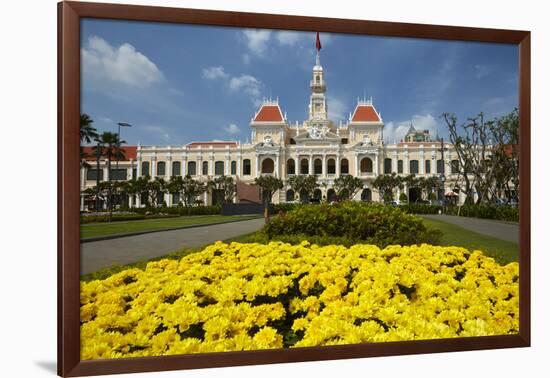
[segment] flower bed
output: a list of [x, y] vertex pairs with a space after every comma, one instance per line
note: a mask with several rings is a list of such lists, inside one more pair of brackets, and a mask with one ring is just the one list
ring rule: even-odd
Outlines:
[[164, 260], [149, 263], [145, 270], [129, 269], [102, 280], [81, 283], [81, 359], [130, 357], [359, 343], [509, 334], [518, 332], [518, 263], [502, 266], [479, 252], [456, 247], [438, 247], [427, 245], [403, 247], [389, 246], [382, 250], [372, 245], [357, 245], [350, 248], [335, 245], [320, 247], [304, 242], [297, 246], [273, 241], [269, 245], [219, 242], [180, 260]]

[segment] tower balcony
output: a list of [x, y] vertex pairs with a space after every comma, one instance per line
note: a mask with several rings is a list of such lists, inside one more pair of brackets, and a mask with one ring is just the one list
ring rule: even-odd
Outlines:
[[311, 89], [319, 91], [324, 91], [326, 90], [326, 86], [324, 82], [324, 81], [317, 82], [311, 79], [310, 84]]

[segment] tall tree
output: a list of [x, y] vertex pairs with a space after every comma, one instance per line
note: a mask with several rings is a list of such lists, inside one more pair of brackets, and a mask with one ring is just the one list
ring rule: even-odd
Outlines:
[[213, 191], [220, 191], [223, 195], [223, 203], [231, 203], [236, 195], [236, 184], [231, 176], [223, 176], [223, 175], [211, 180], [208, 184], [208, 188]]
[[[104, 132], [96, 138], [97, 146], [95, 146], [96, 150], [96, 158], [99, 159], [104, 156], [107, 160], [107, 168], [108, 176], [107, 174], [108, 190], [107, 201], [109, 213], [109, 221], [112, 221], [112, 202], [111, 169], [111, 163], [114, 158], [120, 159], [124, 159], [124, 151], [117, 148], [119, 144], [126, 143], [123, 141], [119, 141], [118, 135], [116, 133], [108, 132]], [[98, 177], [99, 175], [99, 161], [98, 163]]]
[[313, 197], [314, 189], [318, 188], [317, 177], [316, 175], [294, 175], [288, 179], [288, 184], [294, 192], [298, 194], [302, 203], [306, 203], [309, 199]]
[[206, 185], [203, 183], [193, 179], [190, 175], [186, 175], [182, 182], [182, 195], [183, 193], [182, 199], [185, 206], [188, 210], [188, 214], [190, 214], [190, 209], [193, 203], [195, 203], [197, 197], [202, 194], [206, 191]]
[[394, 172], [390, 174], [383, 174], [378, 176], [373, 180], [371, 184], [374, 188], [378, 190], [384, 202], [391, 202], [394, 198], [394, 190], [398, 188], [403, 189], [403, 177], [399, 176]]
[[335, 179], [334, 183], [333, 188], [338, 198], [345, 200], [349, 200], [353, 199], [360, 189], [362, 189], [364, 185], [362, 180], [356, 177], [349, 175], [343, 175]]
[[81, 168], [90, 168], [90, 164], [86, 163], [86, 158], [90, 158], [84, 151], [82, 144], [85, 143], [90, 143], [98, 137], [97, 130], [92, 126], [93, 122], [89, 115], [84, 113], [80, 115], [80, 164]]

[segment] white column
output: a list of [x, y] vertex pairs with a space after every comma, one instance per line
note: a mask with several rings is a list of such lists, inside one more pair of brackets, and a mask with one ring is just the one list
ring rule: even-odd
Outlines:
[[157, 164], [156, 157], [152, 157], [151, 162], [151, 178], [154, 179], [156, 177], [157, 173]]
[[165, 179], [168, 180], [172, 175], [172, 159], [170, 155], [169, 157], [167, 157], [165, 175]]
[[409, 161], [409, 156], [407, 151], [404, 156], [403, 163], [403, 173], [405, 174], [409, 174], [410, 170]]
[[341, 171], [340, 156], [341, 155], [337, 154], [336, 159], [336, 177], [339, 177], [341, 173]]
[[276, 177], [281, 177], [280, 170], [280, 162], [279, 155], [277, 152], [276, 157], [276, 159], [275, 164], [276, 164], [274, 172]]
[[84, 196], [81, 195], [80, 198], [80, 211], [83, 211], [84, 209]]
[[392, 169], [391, 167], [392, 172], [393, 172], [397, 173], [398, 169], [397, 170], [398, 156], [396, 151], [394, 151], [392, 158]]
[[183, 156], [180, 163], [181, 164], [181, 168], [180, 170], [182, 177], [185, 177], [187, 173], [187, 157], [185, 156]]
[[424, 175], [425, 171], [425, 155], [423, 151], [420, 153], [419, 162], [419, 173], [420, 175]]
[[359, 177], [360, 175], [360, 169], [359, 158], [359, 154], [356, 154], [355, 157], [355, 165], [356, 177]]
[[325, 177], [326, 177], [327, 173], [327, 161], [326, 154], [323, 154], [322, 159], [322, 176]]
[[209, 172], [209, 176], [214, 176], [214, 163], [215, 161], [214, 156], [210, 156], [209, 159], [209, 164], [208, 168]]
[[378, 176], [379, 168], [379, 155], [377, 151], [375, 154], [375, 166], [373, 170], [374, 175], [375, 177]]
[[135, 178], [133, 174], [133, 170], [134, 162], [132, 158], [130, 161], [130, 171], [128, 176], [130, 177], [130, 180], [136, 179]]
[[242, 176], [241, 175], [242, 163], [242, 155], [239, 153], [237, 156], [237, 170], [236, 172], [238, 177]]
[[139, 176], [140, 178], [142, 174], [142, 162], [141, 157], [138, 157], [137, 166], [137, 175], [136, 180]]
[[309, 159], [308, 163], [309, 163], [308, 169], [308, 173], [309, 175], [313, 175], [314, 174], [313, 167], [313, 155], [309, 155]]
[[86, 183], [86, 168], [84, 167], [82, 167], [80, 171], [80, 186], [81, 190], [84, 189], [85, 189]]
[[109, 177], [108, 164], [108, 160], [106, 160], [104, 161], [103, 176], [103, 181], [108, 181]]

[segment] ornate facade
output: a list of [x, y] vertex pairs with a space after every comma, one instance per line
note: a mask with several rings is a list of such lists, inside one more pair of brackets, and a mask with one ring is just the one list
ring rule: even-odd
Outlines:
[[[286, 182], [291, 175], [314, 174], [318, 176], [319, 188], [314, 195], [320, 199], [330, 199], [334, 194], [332, 187], [336, 178], [344, 174], [349, 174], [363, 179], [364, 187], [356, 196], [355, 200], [380, 201], [379, 193], [372, 188], [372, 181], [380, 174], [396, 173], [402, 175], [414, 174], [425, 177], [444, 174], [447, 179], [445, 192], [455, 189], [452, 178], [456, 173], [452, 163], [457, 157], [450, 144], [433, 141], [427, 131], [417, 131], [412, 125], [407, 135], [401, 142], [394, 144], [384, 144], [384, 120], [371, 99], [358, 100], [346, 123], [335, 123], [329, 119], [326, 83], [318, 52], [310, 83], [309, 119], [293, 123], [289, 122], [278, 100], [265, 101], [250, 120], [251, 143], [228, 141], [194, 142], [181, 146], [147, 146], [127, 147], [126, 160], [119, 162], [118, 172], [113, 162], [111, 173], [113, 179], [130, 179], [146, 175], [168, 179], [174, 175], [190, 175], [199, 180], [208, 180], [220, 175], [231, 176], [238, 182], [252, 184], [255, 178], [261, 175], [274, 175]], [[91, 168], [83, 168], [81, 174], [82, 190], [96, 185], [95, 162], [89, 161]], [[297, 194], [286, 187], [274, 196], [273, 201], [277, 203], [296, 200]], [[166, 193], [164, 200], [170, 207], [180, 200]], [[101, 162], [102, 180], [107, 178], [106, 162]], [[141, 206], [138, 198], [130, 199], [130, 206]], [[413, 188], [404, 188], [410, 199], [414, 199]], [[212, 196], [206, 192], [204, 202], [212, 204]], [[238, 192], [235, 201], [240, 201]], [[81, 206], [85, 206], [83, 197]]]

